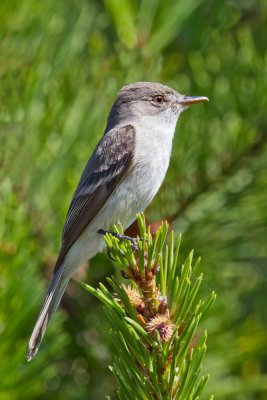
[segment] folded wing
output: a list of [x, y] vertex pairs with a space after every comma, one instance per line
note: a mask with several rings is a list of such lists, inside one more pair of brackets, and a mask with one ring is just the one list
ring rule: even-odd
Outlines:
[[134, 166], [135, 130], [132, 125], [127, 125], [122, 127], [113, 129], [104, 135], [86, 166], [83, 173], [70, 205], [63, 230], [61, 248], [55, 268], [55, 272], [62, 262], [69, 249], [96, 215], [114, 190], [119, 184], [128, 174]]

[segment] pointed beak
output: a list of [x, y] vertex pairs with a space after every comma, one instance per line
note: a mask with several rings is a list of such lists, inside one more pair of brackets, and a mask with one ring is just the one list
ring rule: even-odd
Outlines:
[[210, 101], [209, 100], [207, 97], [199, 96], [184, 96], [183, 98], [179, 100], [179, 104], [180, 104], [184, 106], [190, 106], [190, 105], [206, 101]]

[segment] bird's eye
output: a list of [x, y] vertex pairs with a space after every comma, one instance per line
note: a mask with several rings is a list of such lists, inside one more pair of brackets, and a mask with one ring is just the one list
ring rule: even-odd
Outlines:
[[154, 103], [161, 104], [163, 103], [165, 99], [164, 100], [164, 96], [160, 95], [155, 95], [153, 99]]

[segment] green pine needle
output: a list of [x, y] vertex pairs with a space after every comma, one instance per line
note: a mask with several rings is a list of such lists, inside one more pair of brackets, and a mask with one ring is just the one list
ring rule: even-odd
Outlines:
[[[123, 271], [123, 275], [129, 278], [127, 285], [119, 284], [114, 277], [107, 279], [111, 290], [101, 283], [97, 290], [86, 284], [81, 283], [82, 287], [101, 301], [104, 305], [104, 311], [112, 327], [111, 336], [113, 341], [116, 354], [111, 370], [117, 382], [119, 399], [135, 399], [172, 400], [199, 399], [208, 380], [208, 376], [201, 376], [202, 363], [206, 352], [207, 332], [203, 333], [202, 337], [198, 340], [198, 328], [200, 320], [206, 315], [216, 299], [216, 295], [213, 291], [206, 300], [198, 300], [198, 294], [203, 278], [203, 274], [195, 275], [200, 259], [193, 266], [193, 252], [192, 250], [181, 268], [178, 264], [178, 258], [181, 239], [181, 235], [177, 237], [171, 231], [169, 245], [165, 245], [169, 227], [167, 223], [163, 221], [153, 238], [146, 224], [144, 215], [140, 213], [137, 217], [140, 235], [136, 240], [137, 249], [133, 248], [129, 240], [120, 240], [109, 233], [105, 235], [105, 241], [110, 253]], [[123, 234], [122, 225], [113, 228], [114, 232]]]

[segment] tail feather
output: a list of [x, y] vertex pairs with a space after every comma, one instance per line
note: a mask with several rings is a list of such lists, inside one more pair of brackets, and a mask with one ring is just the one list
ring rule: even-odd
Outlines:
[[42, 308], [39, 315], [30, 338], [28, 346], [26, 353], [26, 357], [27, 361], [31, 361], [37, 353], [45, 333], [50, 322], [60, 302], [69, 281], [69, 276], [63, 276], [64, 266], [63, 263], [55, 273], [49, 285]]

